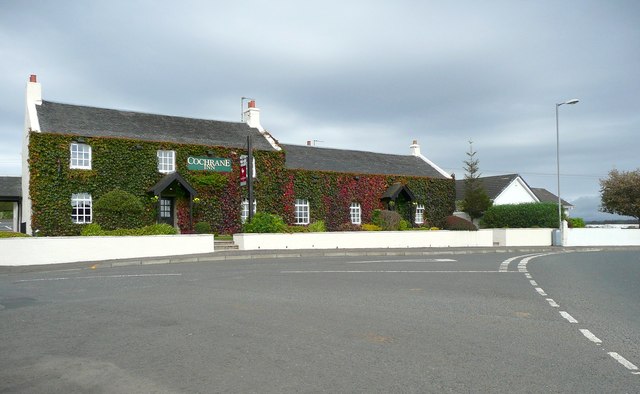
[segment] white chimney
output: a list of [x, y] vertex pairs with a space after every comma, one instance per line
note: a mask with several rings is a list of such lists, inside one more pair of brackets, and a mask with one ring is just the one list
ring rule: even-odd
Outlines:
[[37, 77], [35, 74], [31, 74], [29, 79], [29, 83], [27, 85], [26, 98], [28, 103], [33, 103], [38, 105], [42, 105], [42, 93], [41, 84], [37, 82]]
[[248, 101], [248, 108], [244, 111], [243, 116], [246, 123], [249, 127], [258, 129], [259, 131], [269, 143], [273, 148], [279, 151], [282, 149], [274, 138], [261, 126], [260, 119], [260, 109], [255, 107], [255, 100]]
[[420, 147], [420, 146], [417, 141], [418, 140], [413, 140], [412, 146], [411, 144], [410, 147], [410, 155], [415, 156], [421, 156]]
[[257, 128], [261, 133], [264, 133], [264, 129], [260, 123], [260, 109], [255, 107], [255, 100], [248, 101], [248, 108], [244, 113], [244, 117], [245, 121], [249, 126], [253, 128]]

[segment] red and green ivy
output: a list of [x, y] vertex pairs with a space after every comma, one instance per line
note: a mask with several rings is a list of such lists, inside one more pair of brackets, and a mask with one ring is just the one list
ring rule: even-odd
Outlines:
[[[176, 169], [198, 193], [198, 201], [191, 212], [188, 198], [183, 196], [176, 199], [177, 223], [183, 233], [193, 231], [192, 225], [198, 222], [208, 222], [215, 233], [229, 234], [241, 231], [240, 213], [242, 200], [247, 198], [247, 188], [240, 186], [239, 156], [246, 153], [242, 149], [100, 137], [84, 137], [84, 142], [92, 147], [92, 170], [69, 169], [69, 146], [76, 137], [71, 135], [31, 133], [29, 146], [30, 190], [33, 211], [32, 226], [43, 235], [78, 235], [83, 226], [71, 223], [71, 194], [85, 192], [91, 194], [94, 201], [115, 188], [122, 189], [140, 198], [145, 207], [145, 222], [152, 225], [157, 219], [157, 200], [149, 191], [164, 175], [157, 172], [156, 150], [176, 150]], [[454, 208], [455, 192], [453, 180], [418, 177], [355, 174], [287, 169], [285, 165], [285, 152], [254, 151], [257, 176], [254, 187], [258, 211], [281, 215], [288, 224], [294, 223], [294, 202], [296, 198], [309, 199], [312, 220], [324, 220], [330, 230], [349, 222], [349, 206], [353, 201], [361, 204], [363, 224], [370, 221], [373, 210], [382, 208], [380, 197], [394, 182], [401, 182], [409, 187], [426, 209], [425, 215], [430, 225], [441, 227], [445, 217], [451, 214]], [[213, 173], [187, 170], [186, 166], [187, 156], [206, 156], [210, 154], [232, 159], [232, 171], [227, 173]]]

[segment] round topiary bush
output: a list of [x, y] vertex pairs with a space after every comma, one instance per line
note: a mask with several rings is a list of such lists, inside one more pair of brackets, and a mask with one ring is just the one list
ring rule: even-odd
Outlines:
[[127, 229], [141, 227], [144, 225], [143, 220], [144, 207], [141, 201], [135, 196], [125, 191], [119, 189], [115, 189], [101, 196], [94, 204], [94, 219], [104, 230]]

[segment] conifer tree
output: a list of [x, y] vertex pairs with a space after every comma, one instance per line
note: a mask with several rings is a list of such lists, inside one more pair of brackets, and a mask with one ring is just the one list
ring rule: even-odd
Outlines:
[[472, 141], [469, 141], [469, 152], [466, 153], [468, 157], [464, 162], [465, 166], [464, 192], [464, 199], [462, 202], [462, 211], [468, 214], [472, 220], [480, 218], [487, 209], [492, 206], [492, 202], [488, 196], [480, 180], [479, 179], [481, 175], [479, 171], [479, 160], [475, 157], [476, 153], [473, 149], [472, 145]]

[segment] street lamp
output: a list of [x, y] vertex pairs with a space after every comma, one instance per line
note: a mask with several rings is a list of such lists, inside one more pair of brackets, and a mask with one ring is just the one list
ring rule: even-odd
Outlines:
[[563, 244], [563, 237], [562, 214], [562, 205], [560, 189], [560, 156], [559, 149], [560, 145], [559, 140], [559, 117], [558, 115], [560, 106], [565, 104], [570, 105], [576, 104], [580, 101], [577, 99], [573, 99], [556, 104], [556, 125], [557, 159], [557, 184], [558, 206], [560, 240], [559, 244]]

